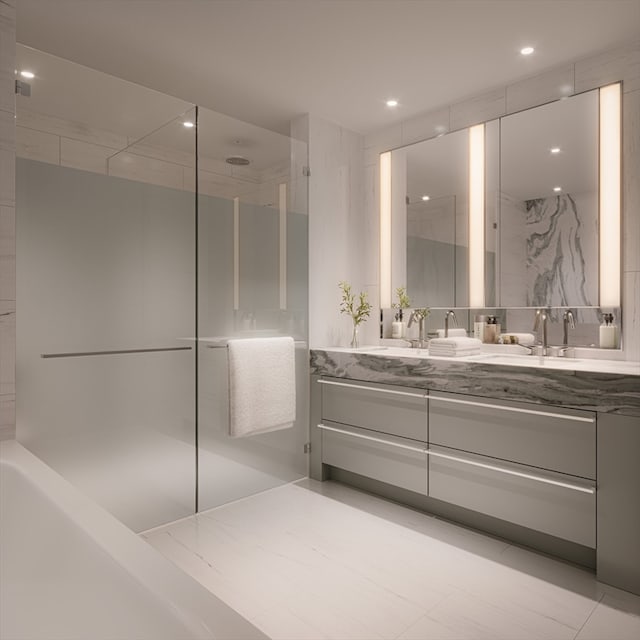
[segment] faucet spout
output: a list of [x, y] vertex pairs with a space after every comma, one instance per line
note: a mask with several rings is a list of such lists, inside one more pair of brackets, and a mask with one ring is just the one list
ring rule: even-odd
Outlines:
[[[548, 335], [547, 328], [548, 314], [545, 309], [538, 309], [536, 313], [533, 330], [533, 331], [538, 333], [538, 342], [542, 345], [544, 354], [546, 354], [546, 350], [548, 346]], [[540, 333], [542, 333], [542, 339], [540, 339]]]
[[449, 320], [451, 317], [453, 327], [458, 327], [457, 320], [455, 314], [453, 310], [448, 310], [445, 315], [445, 330], [444, 337], [447, 338], [449, 330]]
[[426, 309], [417, 309], [413, 310], [409, 318], [408, 327], [411, 327], [414, 321], [418, 321], [419, 329], [418, 347], [421, 348], [425, 347], [425, 320], [429, 313], [429, 310], [425, 308]]
[[575, 320], [573, 312], [569, 309], [563, 313], [563, 346], [568, 346], [568, 332], [569, 328], [575, 329]]

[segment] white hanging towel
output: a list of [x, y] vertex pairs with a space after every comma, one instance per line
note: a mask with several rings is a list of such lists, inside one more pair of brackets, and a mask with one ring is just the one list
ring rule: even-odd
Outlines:
[[295, 383], [295, 353], [294, 340], [290, 337], [234, 339], [228, 341], [229, 394], [229, 435], [233, 437], [242, 437], [293, 427], [296, 410]]

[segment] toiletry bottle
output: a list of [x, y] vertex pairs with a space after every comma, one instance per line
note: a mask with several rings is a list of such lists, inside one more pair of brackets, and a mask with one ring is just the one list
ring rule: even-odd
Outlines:
[[613, 323], [613, 314], [609, 313], [603, 314], [603, 321], [599, 328], [599, 340], [600, 348], [606, 348], [613, 349], [617, 347], [617, 328]]
[[404, 331], [405, 325], [401, 318], [399, 313], [395, 315], [395, 319], [392, 323], [392, 338], [396, 339], [403, 338], [405, 333]]
[[497, 318], [494, 316], [488, 316], [486, 322], [484, 329], [484, 338], [483, 342], [487, 343], [492, 344], [497, 342], [498, 332]]
[[473, 334], [474, 338], [484, 341], [484, 333], [486, 321], [486, 315], [476, 315], [474, 322], [474, 332]]

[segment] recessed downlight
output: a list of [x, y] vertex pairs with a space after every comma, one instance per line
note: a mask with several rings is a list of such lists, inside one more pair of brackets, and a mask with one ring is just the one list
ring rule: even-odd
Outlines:
[[428, 195], [423, 195], [421, 199], [423, 200], [421, 201], [428, 201], [430, 200], [430, 196]]
[[559, 186], [555, 186], [553, 189], [554, 192], [561, 192], [562, 190], [563, 189]]
[[534, 48], [530, 46], [525, 46], [527, 47], [523, 47], [520, 51], [521, 55], [527, 56], [532, 54], [534, 52]]
[[29, 79], [33, 79], [35, 76], [36, 75], [32, 72], [27, 70], [22, 70], [21, 72], [20, 70], [20, 75], [25, 78]]
[[561, 151], [560, 147], [554, 147], [550, 149], [550, 153], [553, 154], [559, 154]]
[[191, 121], [185, 121], [182, 123], [185, 128], [192, 128], [194, 127], [194, 123]]
[[394, 99], [390, 99], [386, 101], [386, 106], [393, 108], [394, 107], [398, 106], [398, 101]]

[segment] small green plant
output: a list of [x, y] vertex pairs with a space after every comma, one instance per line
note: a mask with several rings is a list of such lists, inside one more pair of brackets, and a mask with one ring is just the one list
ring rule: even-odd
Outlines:
[[410, 300], [408, 296], [406, 291], [406, 287], [398, 287], [396, 290], [396, 295], [398, 299], [398, 302], [392, 304], [392, 308], [402, 310], [410, 307]]
[[338, 284], [342, 292], [342, 298], [340, 308], [341, 313], [350, 315], [355, 326], [358, 325], [368, 318], [372, 309], [372, 305], [368, 301], [366, 292], [360, 292], [357, 297], [358, 303], [356, 307], [356, 295], [352, 293], [351, 286], [347, 282], [343, 281]]

